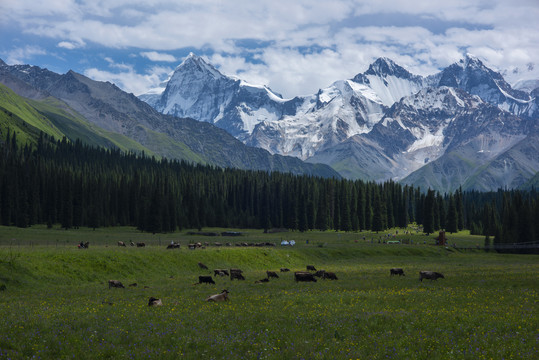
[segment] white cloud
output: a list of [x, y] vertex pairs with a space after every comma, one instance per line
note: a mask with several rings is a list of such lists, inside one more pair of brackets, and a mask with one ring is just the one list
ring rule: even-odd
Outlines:
[[133, 67], [124, 65], [123, 71], [117, 72], [105, 71], [95, 68], [89, 68], [83, 73], [90, 78], [97, 81], [110, 81], [125, 91], [137, 95], [144, 93], [150, 89], [156, 87], [165, 79], [166, 79], [173, 69], [169, 68], [156, 66], [151, 68], [144, 74], [140, 74], [135, 71]]
[[63, 41], [62, 41], [57, 44], [58, 47], [63, 48], [70, 50], [72, 50], [78, 48], [84, 47], [85, 44], [82, 42]]
[[174, 56], [169, 54], [156, 52], [157, 51], [153, 51], [149, 52], [141, 52], [140, 55], [147, 58], [152, 61], [172, 62], [176, 62], [177, 60]]
[[32, 46], [28, 45], [21, 48], [17, 48], [8, 52], [6, 62], [9, 64], [23, 64], [27, 63], [29, 59], [36, 55], [44, 55], [48, 53], [45, 50], [37, 46]]
[[[150, 61], [175, 62], [181, 60], [170, 54], [194, 49], [209, 55], [211, 61], [227, 74], [236, 75], [248, 81], [266, 84], [286, 96], [311, 93], [339, 79], [349, 78], [365, 70], [372, 61], [381, 56], [389, 57], [413, 73], [427, 75], [460, 59], [464, 52], [471, 52], [498, 69], [523, 68], [539, 59], [539, 29], [535, 24], [539, 15], [537, 0], [478, 0], [448, 0], [441, 2], [429, 0], [262, 0], [258, 1], [246, 0], [154, 0], [52, 0], [42, 3], [29, 0], [2, 0], [0, 4], [0, 13], [5, 15], [1, 23], [20, 28], [22, 33], [55, 40], [58, 47], [71, 50], [84, 46], [89, 49], [127, 49]], [[111, 61], [109, 66], [121, 72], [117, 73], [88, 69], [98, 76], [110, 75], [120, 83], [120, 76], [130, 89], [139, 89], [144, 84], [150, 84], [147, 73], [140, 75], [120, 61]], [[18, 49], [8, 59], [21, 61], [32, 56], [32, 51]], [[0, 40], [0, 45], [11, 41], [5, 37]]]

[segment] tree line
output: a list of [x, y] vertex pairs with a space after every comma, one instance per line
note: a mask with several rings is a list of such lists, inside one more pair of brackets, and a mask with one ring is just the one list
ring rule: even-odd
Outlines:
[[124, 153], [116, 149], [94, 148], [79, 141], [55, 140], [42, 134], [35, 146], [18, 144], [16, 134], [8, 132], [0, 143], [0, 220], [2, 224], [26, 227], [35, 224], [60, 224], [63, 228], [123, 226], [134, 226], [140, 230], [153, 233], [208, 227], [256, 228], [260, 229], [283, 228], [300, 231], [319, 230], [359, 231], [363, 230], [380, 231], [395, 227], [405, 227], [411, 223], [422, 225], [425, 233], [429, 234], [441, 229], [451, 232], [469, 228], [472, 233], [492, 237], [494, 244], [534, 241], [539, 232], [539, 202], [536, 190], [525, 192], [510, 190], [500, 190], [496, 192], [464, 192], [460, 189], [453, 193], [445, 194], [388, 181], [380, 183], [295, 175], [284, 173], [227, 169], [175, 160], [159, 159], [142, 154]]

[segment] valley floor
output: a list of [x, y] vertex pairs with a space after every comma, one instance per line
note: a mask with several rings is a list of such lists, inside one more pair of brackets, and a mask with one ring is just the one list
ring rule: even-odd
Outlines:
[[[538, 357], [539, 256], [499, 254], [432, 246], [433, 236], [402, 234], [402, 228], [397, 236], [418, 239], [411, 244], [383, 244], [388, 234], [354, 233], [265, 233], [246, 229], [241, 237], [197, 236], [184, 233], [149, 235], [126, 229], [49, 230], [42, 228], [19, 229], [3, 227], [0, 231], [0, 358], [13, 359], [104, 359], [168, 359], [387, 359], [529, 359]], [[304, 283], [294, 281], [294, 271], [305, 271], [307, 265], [334, 272], [339, 279]], [[212, 269], [242, 268], [245, 281], [214, 275]], [[422, 269], [444, 273], [444, 279], [419, 281], [418, 274]], [[203, 300], [224, 289], [230, 292], [229, 302], [210, 303]], [[256, 243], [261, 241], [276, 242], [277, 246], [252, 247], [234, 246], [236, 242]], [[456, 244], [481, 244], [480, 239], [462, 233]], [[117, 247], [118, 240], [148, 243], [145, 247]], [[276, 271], [279, 277], [266, 283], [254, 283], [266, 277], [266, 270]], [[188, 250], [187, 242], [210, 243], [205, 249]], [[215, 283], [194, 285], [202, 275], [212, 276]], [[148, 307], [149, 297], [161, 298], [163, 307]], [[108, 288], [109, 279], [120, 280], [126, 288]], [[296, 247], [279, 246], [281, 239], [296, 239]], [[404, 269], [405, 276], [389, 276], [392, 266]], [[165, 249], [171, 241], [181, 242], [181, 249]], [[91, 241], [88, 249], [77, 249], [79, 241]], [[213, 246], [217, 242], [231, 241], [233, 246]], [[209, 270], [201, 269], [199, 262], [208, 266]], [[291, 272], [279, 272], [286, 266]], [[224, 229], [209, 229], [219, 233]]]

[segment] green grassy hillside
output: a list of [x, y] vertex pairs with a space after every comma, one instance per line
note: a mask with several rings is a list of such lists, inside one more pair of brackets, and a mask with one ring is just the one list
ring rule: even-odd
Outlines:
[[[0, 227], [0, 320], [0, 358], [93, 359], [155, 358], [164, 359], [357, 359], [469, 359], [494, 358], [529, 359], [537, 357], [536, 339], [539, 320], [536, 305], [539, 300], [539, 263], [537, 255], [504, 255], [476, 251], [464, 252], [427, 245], [392, 245], [357, 241], [357, 235], [331, 232], [310, 234], [313, 242], [299, 241], [296, 247], [209, 247], [189, 251], [184, 244], [192, 241], [213, 242], [224, 238], [193, 236], [185, 234], [147, 235], [126, 228], [95, 231], [65, 231], [34, 228], [18, 230]], [[293, 272], [278, 272], [281, 267], [304, 271], [307, 264], [336, 273], [338, 279], [304, 283], [294, 281]], [[211, 269], [237, 267], [244, 271], [245, 282], [214, 275], [215, 284], [196, 284], [199, 275], [210, 275]], [[239, 242], [293, 236], [298, 239], [298, 233], [266, 234], [255, 231], [230, 241]], [[419, 270], [432, 270], [444, 273], [445, 279], [418, 281]], [[143, 248], [115, 246], [119, 239], [146, 240], [149, 245]], [[205, 302], [209, 295], [219, 293], [223, 288], [229, 291], [229, 301], [222, 303]], [[254, 283], [266, 277], [265, 270], [276, 270], [280, 278], [265, 283]], [[182, 249], [167, 250], [164, 245], [172, 239], [182, 242]], [[406, 276], [389, 276], [390, 267], [403, 267]], [[120, 280], [125, 289], [108, 288], [108, 279]], [[161, 298], [163, 307], [148, 307], [149, 297]], [[89, 249], [77, 249], [76, 243], [82, 239], [92, 241]], [[206, 264], [210, 270], [200, 269], [198, 262]]]
[[40, 113], [23, 98], [17, 95], [10, 89], [0, 83], [0, 129], [4, 135], [8, 128], [16, 132], [19, 139], [22, 143], [35, 141], [40, 132], [47, 134], [56, 138], [62, 138], [63, 134], [47, 117]]
[[73, 141], [77, 139], [88, 145], [109, 148], [117, 148], [126, 152], [130, 151], [138, 153], [144, 151], [147, 156], [162, 157], [150, 149], [160, 147], [160, 153], [173, 158], [178, 158], [197, 163], [205, 163], [204, 159], [190, 150], [185, 144], [175, 141], [164, 135], [141, 127], [135, 131], [145, 134], [146, 146], [126, 136], [104, 130], [90, 123], [86, 119], [63, 102], [53, 97], [49, 97], [39, 101], [26, 99], [16, 94], [4, 85], [0, 83], [0, 132], [6, 135], [8, 127], [12, 132], [16, 132], [18, 141], [22, 144], [31, 143], [36, 143], [41, 131], [57, 139], [67, 138]]

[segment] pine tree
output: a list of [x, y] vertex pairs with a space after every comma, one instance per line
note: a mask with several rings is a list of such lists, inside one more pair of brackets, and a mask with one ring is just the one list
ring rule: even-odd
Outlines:
[[458, 217], [456, 203], [454, 198], [452, 194], [449, 197], [449, 202], [447, 214], [446, 227], [446, 231], [451, 232], [449, 233], [454, 233], [458, 231]]
[[423, 208], [423, 224], [424, 232], [428, 235], [434, 232], [434, 218], [435, 198], [433, 190], [429, 189], [425, 198]]

